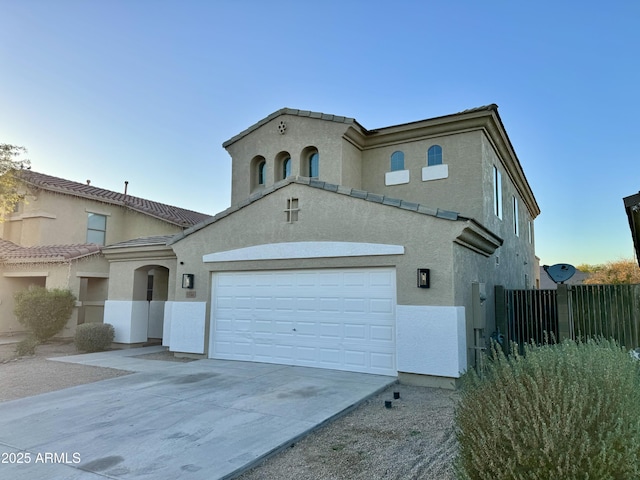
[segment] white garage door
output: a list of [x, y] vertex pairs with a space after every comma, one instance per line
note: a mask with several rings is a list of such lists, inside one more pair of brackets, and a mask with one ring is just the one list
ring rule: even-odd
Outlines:
[[212, 309], [210, 349], [210, 358], [251, 361], [326, 368], [389, 375], [396, 375], [395, 356], [395, 309], [396, 301], [395, 268], [363, 268], [359, 269], [332, 269], [213, 273]]

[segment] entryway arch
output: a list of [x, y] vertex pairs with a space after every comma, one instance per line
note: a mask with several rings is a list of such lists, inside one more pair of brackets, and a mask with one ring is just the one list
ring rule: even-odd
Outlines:
[[[168, 300], [169, 268], [159, 265], [145, 265], [134, 270], [133, 289], [133, 296], [132, 300], [140, 306], [137, 310], [137, 315], [142, 317], [146, 316], [147, 329], [146, 340], [161, 340], [163, 336], [163, 327], [165, 302]], [[146, 320], [143, 318], [137, 318], [138, 322]], [[140, 308], [144, 305], [145, 308]]]

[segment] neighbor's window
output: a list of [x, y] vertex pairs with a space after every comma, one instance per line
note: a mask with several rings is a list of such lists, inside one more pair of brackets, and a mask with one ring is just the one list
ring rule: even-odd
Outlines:
[[258, 165], [258, 184], [261, 185], [265, 185], [266, 179], [266, 163], [267, 162], [263, 161]]
[[493, 178], [494, 200], [494, 212], [498, 218], [502, 219], [502, 188], [501, 173], [494, 164], [493, 171]]
[[514, 195], [512, 199], [513, 205], [513, 218], [514, 232], [516, 236], [519, 236], [519, 227], [518, 214], [519, 216], [518, 209], [518, 201], [517, 199]]
[[314, 152], [309, 158], [309, 177], [316, 178], [319, 176], [319, 156], [318, 152]]
[[427, 166], [431, 166], [438, 165], [442, 164], [443, 159], [442, 156], [442, 147], [438, 145], [433, 145], [428, 149], [427, 158]]
[[106, 217], [107, 216], [93, 213], [88, 213], [87, 243], [92, 243], [100, 245], [105, 245], [106, 235]]
[[283, 178], [288, 178], [291, 174], [291, 158], [289, 157], [284, 160], [283, 165]]
[[396, 151], [391, 155], [390, 160], [390, 171], [395, 171], [404, 170], [404, 153], [400, 151]]
[[533, 223], [534, 222], [530, 221], [528, 223], [528, 240], [531, 245], [533, 242]]

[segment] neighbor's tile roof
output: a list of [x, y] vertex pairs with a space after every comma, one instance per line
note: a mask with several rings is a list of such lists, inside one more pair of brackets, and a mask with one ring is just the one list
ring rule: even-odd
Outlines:
[[103, 248], [105, 249], [146, 246], [167, 245], [174, 235], [160, 235], [156, 236], [142, 237], [140, 238], [132, 239], [110, 245]]
[[47, 245], [43, 246], [23, 247], [6, 240], [0, 239], [0, 260], [4, 263], [33, 263], [46, 261], [47, 262], [59, 262], [77, 259], [83, 257], [100, 253], [101, 247], [95, 244]]
[[181, 227], [187, 227], [198, 223], [210, 217], [209, 215], [141, 198], [88, 185], [28, 170], [21, 170], [20, 175], [22, 180], [29, 185], [46, 190], [94, 200], [106, 203], [118, 205], [158, 218]]

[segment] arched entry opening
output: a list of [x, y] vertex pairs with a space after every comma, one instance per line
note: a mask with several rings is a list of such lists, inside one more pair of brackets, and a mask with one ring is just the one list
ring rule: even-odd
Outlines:
[[134, 270], [133, 300], [135, 305], [138, 305], [136, 314], [138, 322], [147, 325], [146, 341], [150, 341], [154, 340], [161, 341], [163, 336], [164, 307], [168, 297], [169, 269], [163, 266], [155, 265], [147, 265]]

